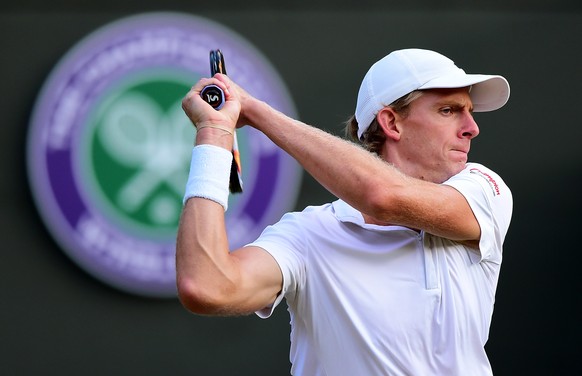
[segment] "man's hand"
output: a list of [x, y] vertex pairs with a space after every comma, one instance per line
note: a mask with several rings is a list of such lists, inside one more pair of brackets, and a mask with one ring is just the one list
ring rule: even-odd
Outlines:
[[[241, 110], [241, 104], [237, 96], [238, 90], [232, 90], [230, 80], [224, 75], [218, 74], [211, 78], [202, 78], [196, 83], [184, 98], [182, 102], [182, 108], [197, 129], [197, 144], [211, 144], [224, 147], [228, 149], [232, 147], [232, 135], [237, 124]], [[200, 93], [206, 85], [215, 85], [221, 88], [225, 95], [225, 102], [223, 106], [219, 111], [215, 109], [200, 97]]]

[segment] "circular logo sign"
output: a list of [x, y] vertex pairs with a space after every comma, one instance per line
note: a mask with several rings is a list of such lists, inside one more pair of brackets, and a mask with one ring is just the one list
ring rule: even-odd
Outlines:
[[[28, 173], [34, 199], [42, 218], [52, 235], [67, 254], [86, 271], [108, 284], [128, 292], [154, 297], [175, 296], [175, 238], [196, 130], [181, 109], [181, 100], [199, 78], [210, 74], [209, 52], [219, 48], [224, 55], [229, 75], [250, 93], [290, 116], [296, 116], [294, 105], [283, 82], [266, 58], [247, 41], [223, 26], [202, 18], [178, 13], [151, 13], [126, 18], [101, 28], [80, 42], [56, 66], [45, 83], [36, 102], [28, 136]], [[283, 213], [293, 208], [298, 193], [302, 170], [297, 163], [256, 130], [246, 127], [237, 131], [245, 193], [230, 196], [226, 224], [231, 248], [238, 248], [255, 239], [266, 226], [278, 220]]]

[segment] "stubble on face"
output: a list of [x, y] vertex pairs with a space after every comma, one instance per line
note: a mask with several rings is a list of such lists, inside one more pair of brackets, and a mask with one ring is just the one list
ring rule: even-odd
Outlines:
[[398, 142], [398, 168], [408, 175], [420, 179], [437, 183], [441, 183], [462, 170], [467, 162], [471, 139], [478, 135], [478, 128], [472, 118], [472, 103], [466, 88], [459, 89], [447, 89], [429, 90], [421, 97], [411, 103], [408, 117], [400, 119], [402, 132], [401, 138]]

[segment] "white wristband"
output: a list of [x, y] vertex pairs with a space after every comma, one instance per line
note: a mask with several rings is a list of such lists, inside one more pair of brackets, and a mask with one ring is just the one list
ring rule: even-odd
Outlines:
[[222, 205], [226, 212], [228, 204], [230, 174], [232, 161], [232, 153], [225, 149], [217, 146], [204, 144], [195, 146], [192, 151], [192, 156], [189, 175], [184, 195], [183, 204], [190, 198], [195, 197], [200, 197], [214, 201]]

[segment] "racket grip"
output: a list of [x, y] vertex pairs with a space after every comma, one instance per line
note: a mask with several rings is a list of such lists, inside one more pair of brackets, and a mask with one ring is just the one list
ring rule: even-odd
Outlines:
[[[231, 169], [229, 185], [229, 189], [231, 193], [240, 193], [243, 191], [242, 178], [241, 164], [236, 133], [234, 133], [234, 141], [232, 153], [233, 153], [233, 159]], [[215, 85], [209, 85], [204, 87], [200, 93], [202, 99], [211, 105], [216, 110], [220, 110], [224, 104], [225, 100], [224, 93], [221, 88]]]
[[[239, 149], [238, 148], [237, 136], [236, 131], [233, 133], [234, 137], [232, 150], [233, 158], [230, 175], [229, 188], [231, 193], [240, 193], [243, 191], [242, 172], [242, 168]], [[200, 94], [203, 100], [210, 104], [214, 109], [219, 110], [221, 109], [225, 102], [225, 96], [223, 90], [219, 87], [215, 85], [208, 85], [203, 88]], [[210, 50], [210, 65], [211, 75], [213, 76], [217, 73], [227, 74], [224, 62], [224, 56], [220, 50]]]

